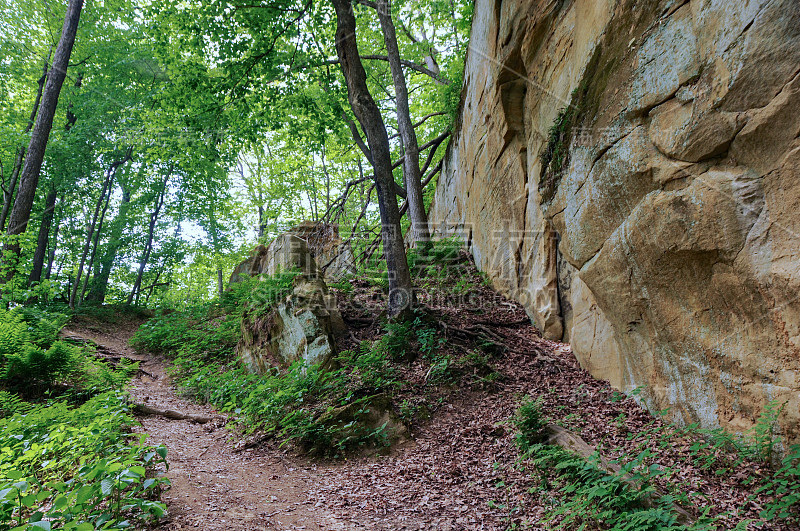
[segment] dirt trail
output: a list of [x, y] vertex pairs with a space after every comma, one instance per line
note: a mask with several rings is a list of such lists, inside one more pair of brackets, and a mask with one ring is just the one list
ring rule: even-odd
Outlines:
[[[321, 479], [322, 472], [312, 465], [300, 464], [289, 456], [269, 449], [252, 449], [236, 453], [231, 435], [223, 426], [224, 419], [203, 425], [185, 421], [171, 420], [158, 416], [143, 416], [136, 431], [149, 434], [149, 444], [164, 444], [168, 449], [169, 471], [164, 474], [173, 484], [161, 497], [169, 509], [168, 517], [158, 523], [157, 529], [246, 530], [274, 529], [283, 530], [311, 530], [360, 529], [355, 523], [336, 518], [308, 494]], [[141, 371], [128, 388], [136, 402], [163, 410], [170, 409], [192, 414], [208, 416], [220, 415], [212, 408], [178, 398], [166, 372], [164, 360], [135, 353], [127, 343], [139, 323], [116, 323], [107, 327], [73, 325], [63, 331], [64, 335], [87, 338], [101, 346], [106, 354], [119, 355], [140, 361]]]

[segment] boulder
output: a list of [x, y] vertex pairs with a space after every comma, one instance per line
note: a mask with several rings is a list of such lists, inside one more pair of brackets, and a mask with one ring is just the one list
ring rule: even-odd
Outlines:
[[[242, 281], [246, 277], [256, 277], [263, 281], [263, 295], [264, 300], [272, 302], [267, 307], [257, 304], [260, 293], [256, 291], [254, 299], [256, 303], [245, 313], [242, 324], [242, 336], [236, 348], [238, 356], [252, 373], [264, 373], [276, 367], [285, 368], [298, 361], [325, 366], [330, 364], [336, 352], [334, 336], [344, 331], [344, 323], [336, 305], [335, 297], [329, 292], [320, 270], [311, 254], [305, 241], [293, 233], [285, 233], [276, 238], [269, 246], [260, 245], [254, 249], [250, 256], [237, 267], [231, 276], [231, 283]], [[275, 303], [274, 282], [270, 281], [279, 275], [292, 275], [293, 281], [290, 293], [280, 295]]]
[[303, 222], [290, 230], [306, 241], [311, 254], [323, 272], [326, 279], [334, 281], [338, 281], [356, 272], [354, 255], [350, 243], [342, 240], [339, 234], [338, 224], [317, 222]]
[[323, 414], [319, 419], [319, 423], [327, 428], [334, 438], [334, 443], [338, 446], [351, 448], [361, 444], [361, 455], [374, 454], [408, 438], [409, 433], [407, 428], [392, 408], [390, 398], [383, 394], [379, 394], [360, 399], [351, 403], [331, 410]]

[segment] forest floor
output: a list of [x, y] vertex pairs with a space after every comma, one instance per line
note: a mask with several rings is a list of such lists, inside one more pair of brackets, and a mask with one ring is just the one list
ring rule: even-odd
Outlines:
[[[127, 342], [143, 320], [122, 318], [112, 323], [74, 321], [64, 333], [83, 336], [124, 357], [140, 360], [142, 370], [129, 387], [135, 401], [153, 407], [222, 418], [205, 424], [143, 415], [138, 431], [149, 434], [149, 443], [167, 445], [169, 470], [163, 472], [173, 485], [161, 495], [168, 507], [168, 516], [154, 526], [159, 529], [255, 530], [262, 529], [434, 529], [438, 530], [551, 529], [541, 519], [564, 499], [551, 472], [537, 471], [520, 461], [510, 420], [525, 395], [543, 398], [542, 409], [549, 419], [571, 430], [611, 459], [636, 455], [648, 448], [653, 453], [644, 466], [656, 464], [666, 472], [653, 480], [665, 492], [691, 492], [692, 505], [684, 507], [696, 518], [707, 505], [713, 514], [729, 513], [719, 521], [722, 529], [731, 529], [745, 518], [757, 521], [762, 500], [753, 495], [753, 479], [766, 475], [766, 465], [748, 460], [723, 474], [695, 458], [692, 439], [646, 411], [633, 398], [627, 398], [582, 370], [568, 345], [542, 339], [536, 329], [525, 322], [525, 311], [518, 305], [502, 299], [487, 287], [481, 287], [477, 296], [494, 301], [478, 313], [466, 312], [456, 305], [435, 310], [439, 319], [465, 331], [486, 327], [504, 348], [490, 362], [501, 377], [487, 386], [484, 379], [465, 380], [436, 399], [430, 418], [412, 423], [412, 438], [384, 456], [366, 456], [337, 461], [311, 460], [272, 440], [240, 452], [241, 438], [212, 407], [185, 400], [177, 394], [166, 371], [168, 360], [134, 351]], [[340, 349], [381, 333], [374, 327], [354, 330]], [[414, 361], [405, 378], [428, 378]], [[356, 288], [356, 295], [369, 296], [369, 289]], [[724, 450], [715, 450], [717, 459], [725, 460]], [[791, 529], [769, 523], [766, 529]]]

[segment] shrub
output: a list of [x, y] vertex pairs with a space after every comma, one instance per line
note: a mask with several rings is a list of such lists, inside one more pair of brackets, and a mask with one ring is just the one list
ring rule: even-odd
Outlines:
[[542, 397], [535, 399], [527, 396], [523, 401], [512, 420], [513, 424], [517, 430], [515, 441], [522, 454], [527, 454], [532, 448], [544, 439], [547, 420], [542, 411]]

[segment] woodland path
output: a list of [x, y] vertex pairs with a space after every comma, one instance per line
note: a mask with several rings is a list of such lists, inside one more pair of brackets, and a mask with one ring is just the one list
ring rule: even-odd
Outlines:
[[[158, 471], [171, 480], [171, 487], [161, 495], [168, 508], [168, 516], [157, 524], [155, 529], [245, 530], [275, 529], [282, 530], [311, 530], [360, 529], [356, 522], [345, 522], [327, 513], [325, 507], [311, 498], [309, 494], [320, 480], [321, 470], [307, 463], [300, 463], [273, 448], [247, 449], [237, 453], [232, 435], [224, 426], [224, 417], [202, 425], [185, 420], [172, 420], [159, 416], [140, 416], [136, 432], [148, 433], [148, 444], [164, 444], [168, 449], [169, 471]], [[163, 410], [175, 410], [192, 415], [215, 416], [221, 415], [211, 407], [184, 400], [177, 395], [165, 370], [166, 360], [136, 352], [127, 344], [140, 322], [100, 326], [95, 323], [89, 326], [70, 325], [62, 334], [95, 342], [105, 355], [120, 356], [140, 361], [141, 372], [130, 382], [129, 391], [137, 403]]]

